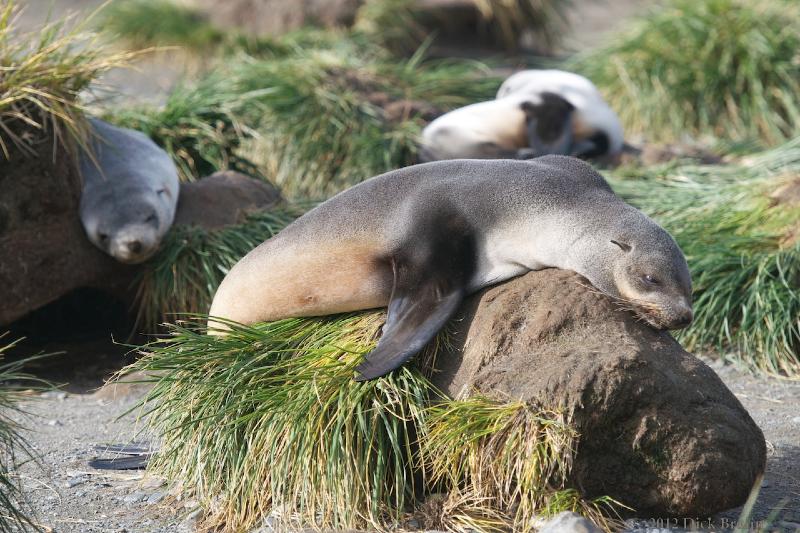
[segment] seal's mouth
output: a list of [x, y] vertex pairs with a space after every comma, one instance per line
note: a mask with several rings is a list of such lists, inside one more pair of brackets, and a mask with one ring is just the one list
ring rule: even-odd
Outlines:
[[693, 319], [693, 314], [691, 309], [687, 309], [679, 311], [668, 312], [662, 308], [656, 305], [647, 303], [638, 303], [634, 308], [635, 313], [645, 322], [652, 327], [659, 330], [674, 330], [686, 328], [690, 325]]
[[156, 249], [154, 248], [143, 253], [133, 254], [126, 253], [122, 252], [111, 254], [118, 262], [126, 264], [138, 264], [142, 263], [146, 261], [154, 255], [155, 255]]

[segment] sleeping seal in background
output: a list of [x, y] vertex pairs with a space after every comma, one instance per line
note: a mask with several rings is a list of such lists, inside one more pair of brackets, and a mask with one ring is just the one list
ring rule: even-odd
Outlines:
[[213, 319], [222, 318], [248, 324], [292, 317], [324, 315], [388, 306], [387, 320], [379, 343], [359, 367], [359, 380], [373, 379], [395, 369], [423, 348], [457, 310], [465, 295], [532, 270], [554, 267], [575, 271], [588, 279], [599, 290], [621, 300], [654, 327], [670, 329], [688, 326], [692, 319], [691, 280], [685, 257], [671, 236], [648, 217], [616, 196], [604, 179], [585, 162], [571, 157], [548, 156], [528, 161], [502, 160], [453, 160], [410, 166], [369, 179], [329, 199], [247, 254], [229, 271], [217, 291], [210, 309], [209, 332], [221, 334], [226, 327]]
[[167, 153], [141, 132], [114, 126], [95, 118], [89, 120], [92, 131], [90, 140], [92, 155], [82, 152], [80, 156], [80, 170], [84, 181], [80, 203], [80, 217], [87, 235], [93, 244], [119, 261], [125, 263], [141, 263], [155, 253], [163, 237], [172, 225], [179, 193], [179, 181], [176, 167]]
[[576, 74], [557, 70], [526, 70], [513, 75], [502, 84], [495, 100], [474, 104], [454, 110], [434, 120], [423, 130], [420, 157], [425, 161], [461, 158], [512, 158], [523, 159], [548, 154], [572, 155], [583, 159], [619, 153], [623, 145], [623, 133], [619, 119], [603, 99], [596, 87], [587, 79]]

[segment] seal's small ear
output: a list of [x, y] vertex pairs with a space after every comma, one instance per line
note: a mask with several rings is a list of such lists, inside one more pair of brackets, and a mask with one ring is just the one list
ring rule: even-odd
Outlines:
[[627, 252], [631, 251], [632, 247], [630, 245], [612, 239], [610, 242], [616, 245], [624, 251]]

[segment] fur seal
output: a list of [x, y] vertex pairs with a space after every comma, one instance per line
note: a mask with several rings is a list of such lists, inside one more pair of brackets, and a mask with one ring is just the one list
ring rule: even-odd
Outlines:
[[169, 155], [141, 132], [115, 126], [98, 119], [90, 118], [92, 137], [90, 141], [91, 155], [83, 151], [80, 155], [80, 169], [83, 180], [83, 186], [80, 203], [80, 217], [87, 235], [93, 244], [119, 261], [125, 263], [141, 263], [154, 254], [173, 221], [179, 193], [179, 180], [177, 170]]
[[655, 328], [683, 328], [692, 321], [691, 280], [685, 257], [671, 236], [651, 219], [616, 196], [604, 178], [583, 161], [566, 156], [547, 156], [531, 160], [455, 160], [429, 163], [403, 168], [369, 179], [329, 199], [250, 252], [233, 267], [219, 286], [210, 309], [209, 333], [220, 333], [226, 327], [213, 319], [222, 318], [248, 324], [291, 317], [323, 315], [388, 306], [387, 320], [379, 343], [359, 367], [359, 380], [373, 379], [398, 367], [419, 351], [454, 314], [465, 295], [532, 270], [554, 267], [572, 270], [586, 277], [597, 289], [621, 300]]
[[501, 85], [495, 100], [469, 105], [450, 112], [434, 120], [423, 130], [420, 157], [424, 161], [463, 158], [512, 158], [523, 159], [548, 154], [572, 155], [583, 158], [619, 153], [623, 145], [623, 132], [619, 119], [603, 99], [596, 87], [586, 78], [573, 73], [557, 70], [527, 70], [512, 75]]

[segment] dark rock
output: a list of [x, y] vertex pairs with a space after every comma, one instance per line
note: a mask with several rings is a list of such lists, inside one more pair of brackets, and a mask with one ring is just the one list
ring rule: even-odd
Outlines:
[[456, 350], [452, 357], [440, 359], [441, 373], [434, 379], [438, 386], [454, 397], [473, 390], [500, 399], [512, 398], [571, 412], [580, 437], [570, 483], [589, 498], [608, 495], [635, 509], [639, 516], [705, 516], [742, 504], [765, 466], [766, 448], [763, 434], [734, 395], [709, 367], [683, 349], [668, 333], [654, 330], [626, 311], [619, 310], [609, 298], [590, 288], [588, 282], [572, 272], [551, 269], [532, 273], [491, 288], [473, 297], [465, 307], [464, 327], [455, 340]]
[[220, 171], [198, 181], [182, 184], [174, 225], [196, 225], [208, 229], [216, 229], [243, 222], [248, 214], [273, 207], [282, 201], [279, 190], [269, 183], [251, 178], [235, 171]]
[[81, 184], [73, 160], [63, 147], [58, 147], [54, 154], [52, 141], [45, 141], [36, 146], [37, 154], [33, 155], [11, 151], [9, 159], [0, 155], [0, 184], [3, 192], [0, 198], [3, 226], [0, 236], [0, 312], [0, 325], [7, 324], [53, 301], [79, 287], [101, 287], [116, 291], [123, 289], [130, 283], [135, 267], [120, 264], [93, 246], [87, 239], [78, 215]]

